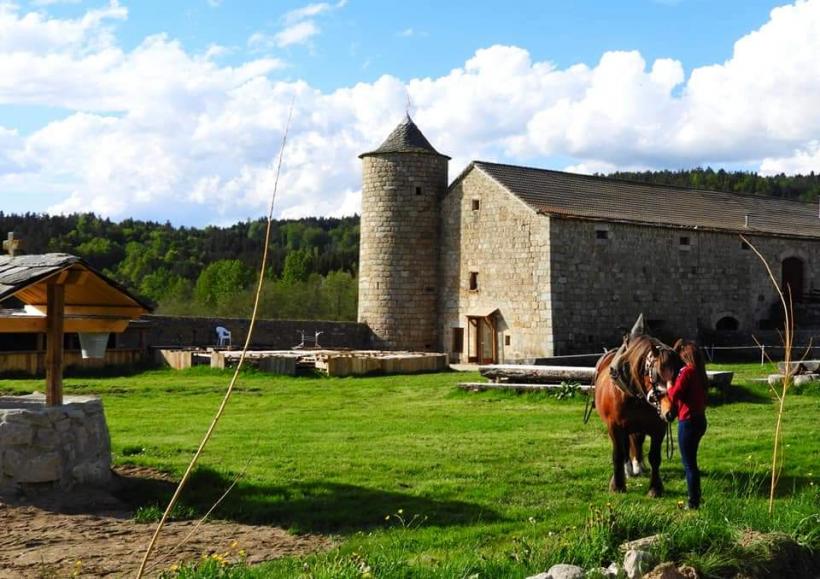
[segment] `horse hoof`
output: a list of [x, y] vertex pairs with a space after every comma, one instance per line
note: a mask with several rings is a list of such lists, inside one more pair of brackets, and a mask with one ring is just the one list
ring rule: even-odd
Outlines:
[[663, 489], [654, 488], [650, 488], [647, 494], [648, 497], [653, 498], [657, 498], [661, 497], [663, 493]]
[[610, 487], [610, 492], [617, 493], [625, 493], [626, 491], [626, 487], [625, 485], [619, 486], [611, 482]]

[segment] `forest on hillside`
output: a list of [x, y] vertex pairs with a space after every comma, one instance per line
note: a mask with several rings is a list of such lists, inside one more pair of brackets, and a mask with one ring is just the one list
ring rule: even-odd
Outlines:
[[[9, 215], [0, 212], [0, 233], [15, 232], [15, 236], [23, 240], [25, 253], [66, 252], [82, 257], [93, 266], [156, 305], [158, 314], [245, 316], [251, 312], [254, 287], [264, 242], [266, 223], [263, 219], [238, 223], [228, 227], [193, 228], [129, 219], [117, 223], [92, 214], [52, 215], [33, 214]], [[266, 318], [351, 320], [356, 316], [359, 219], [355, 216], [343, 218], [309, 218], [294, 220], [278, 220], [273, 223], [265, 287], [261, 304], [261, 315]]]
[[784, 174], [769, 176], [762, 176], [752, 172], [728, 172], [721, 169], [716, 171], [710, 168], [697, 168], [697, 169], [673, 171], [615, 172], [608, 175], [609, 177], [626, 180], [699, 189], [769, 196], [808, 202], [816, 201], [820, 196], [820, 174], [814, 174], [788, 176]]
[[[228, 227], [176, 227], [170, 224], [128, 219], [117, 223], [92, 214], [54, 215], [33, 214], [9, 215], [0, 211], [0, 236], [12, 231], [23, 240], [25, 253], [65, 252], [83, 257], [92, 265], [156, 305], [158, 313], [200, 315], [245, 316], [250, 313], [257, 270], [262, 251], [266, 225], [263, 219], [241, 222]], [[342, 218], [310, 218], [275, 221], [273, 225], [265, 288], [262, 296], [261, 313], [264, 318], [351, 320], [356, 318], [359, 229], [359, 216]], [[616, 172], [608, 176], [628, 180], [812, 201], [820, 198], [820, 174], [761, 176], [754, 173], [717, 171], [708, 168], [679, 171]]]

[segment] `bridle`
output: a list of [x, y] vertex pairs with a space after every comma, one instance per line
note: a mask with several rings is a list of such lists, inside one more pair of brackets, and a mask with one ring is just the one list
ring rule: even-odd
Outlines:
[[649, 377], [650, 385], [650, 389], [644, 393], [646, 400], [661, 416], [662, 412], [660, 402], [662, 397], [666, 394], [666, 388], [662, 383], [657, 366], [659, 360], [659, 356], [655, 355], [654, 351], [650, 351], [646, 357], [644, 364], [644, 375]]
[[[666, 445], [666, 455], [667, 459], [671, 459], [674, 454], [674, 442], [672, 430], [672, 422], [664, 418], [661, 406], [661, 399], [667, 392], [665, 385], [663, 385], [657, 366], [659, 361], [659, 356], [655, 355], [654, 351], [650, 350], [644, 362], [644, 374], [649, 377], [650, 385], [650, 389], [645, 393], [646, 401], [656, 410], [658, 414], [666, 423], [667, 428]], [[660, 349], [672, 351], [672, 349], [662, 345]]]

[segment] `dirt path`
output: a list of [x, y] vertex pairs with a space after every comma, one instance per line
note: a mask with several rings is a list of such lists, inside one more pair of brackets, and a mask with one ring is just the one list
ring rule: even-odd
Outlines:
[[[0, 578], [41, 577], [65, 577], [130, 576], [137, 568], [156, 524], [134, 523], [129, 507], [111, 494], [96, 492], [68, 495], [53, 493], [26, 499], [0, 499]], [[205, 523], [185, 545], [174, 551], [175, 546], [186, 537], [196, 521], [168, 522], [163, 532], [153, 561], [151, 577], [175, 563], [198, 558], [211, 553], [228, 554], [228, 559], [235, 560], [243, 555], [248, 563], [258, 563], [289, 555], [298, 555], [330, 548], [333, 542], [327, 537], [312, 535], [295, 536], [278, 527], [249, 525], [217, 521]]]

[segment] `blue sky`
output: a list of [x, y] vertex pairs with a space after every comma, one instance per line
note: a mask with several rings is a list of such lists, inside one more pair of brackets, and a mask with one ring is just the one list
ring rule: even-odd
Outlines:
[[637, 168], [679, 168], [707, 164], [769, 172], [814, 170], [820, 159], [820, 119], [812, 103], [820, 96], [818, 0], [794, 2], [676, 0], [469, 2], [374, 2], [359, 0], [320, 2], [259, 2], [231, 0], [73, 2], [62, 0], [0, 2], [0, 108], [0, 201], [5, 211], [96, 211], [118, 219], [134, 216], [189, 224], [224, 223], [262, 213], [271, 178], [270, 161], [281, 138], [288, 102], [295, 100], [294, 147], [288, 154], [279, 216], [357, 212], [360, 181], [355, 153], [376, 145], [401, 118], [409, 95], [417, 122], [435, 146], [453, 156], [452, 176], [474, 157], [584, 172]]

